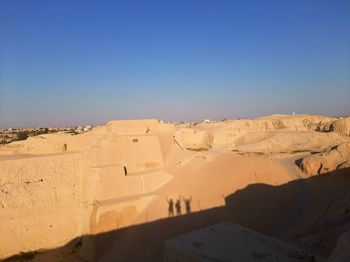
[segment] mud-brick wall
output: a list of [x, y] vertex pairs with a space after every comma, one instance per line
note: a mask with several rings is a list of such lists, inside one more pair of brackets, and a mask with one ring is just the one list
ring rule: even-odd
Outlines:
[[113, 136], [113, 135], [103, 141], [90, 153], [89, 163], [92, 167], [96, 167], [110, 165], [124, 165], [127, 173], [135, 173], [159, 168], [163, 167], [164, 162], [160, 144], [157, 136], [153, 135]]
[[81, 154], [62, 154], [42, 157], [33, 157], [22, 159], [15, 159], [0, 161], [0, 259], [24, 251], [35, 250], [43, 248], [51, 248], [63, 245], [73, 238], [81, 234], [81, 162]]

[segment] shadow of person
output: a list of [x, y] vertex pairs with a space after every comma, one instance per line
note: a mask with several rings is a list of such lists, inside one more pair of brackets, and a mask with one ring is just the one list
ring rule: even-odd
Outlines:
[[176, 211], [177, 216], [181, 215], [181, 196], [179, 196], [179, 197], [176, 201], [175, 205]]
[[166, 196], [166, 200], [168, 203], [168, 214], [169, 218], [172, 217], [174, 217], [174, 203], [172, 198], [168, 199]]
[[191, 207], [192, 195], [191, 197], [186, 199], [187, 198], [183, 198], [185, 204], [186, 214], [190, 214], [191, 212]]

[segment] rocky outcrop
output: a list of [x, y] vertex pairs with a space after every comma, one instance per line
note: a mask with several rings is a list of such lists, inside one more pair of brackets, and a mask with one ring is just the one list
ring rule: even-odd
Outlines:
[[[347, 139], [334, 133], [323, 133], [312, 131], [294, 131], [283, 130], [279, 131], [276, 131], [272, 133], [266, 133], [266, 137], [262, 139], [254, 141], [251, 139], [251, 135], [247, 137], [245, 136], [237, 140], [235, 149], [241, 152], [251, 152], [274, 153], [274, 154], [279, 153], [295, 154], [297, 153], [318, 152], [322, 151], [332, 146], [346, 142], [347, 142]], [[237, 143], [241, 141], [243, 143]]]
[[[326, 129], [337, 119], [332, 117], [320, 116], [298, 115], [293, 116], [281, 115], [274, 115], [251, 120], [249, 119], [243, 119], [235, 120], [204, 123], [197, 125], [196, 129], [208, 131], [212, 132], [213, 136], [213, 142], [212, 149], [231, 149], [236, 147], [259, 142], [271, 137], [271, 132], [294, 132], [301, 133], [318, 131], [324, 131], [324, 126], [328, 126]], [[318, 137], [325, 137], [325, 134], [319, 134], [314, 134]], [[304, 144], [306, 143], [298, 141], [299, 144]]]
[[327, 148], [324, 152], [307, 156], [302, 159], [300, 166], [301, 169], [310, 176], [327, 173], [335, 170], [350, 167], [350, 141], [333, 147]]
[[318, 127], [328, 125], [332, 123], [337, 120], [336, 118], [324, 116], [302, 115], [270, 115], [272, 116], [268, 116], [260, 118], [262, 120], [271, 121], [276, 129], [286, 129], [298, 131], [315, 130], [317, 130]]
[[332, 123], [320, 123], [316, 126], [315, 131], [322, 132], [331, 132], [331, 127]]
[[321, 132], [334, 132], [339, 134], [343, 136], [350, 136], [350, 117], [346, 117], [348, 118], [344, 118], [331, 121], [322, 121], [317, 124], [315, 128], [316, 131]]
[[341, 135], [346, 136], [350, 136], [350, 117], [348, 117], [336, 121], [331, 124], [329, 130], [338, 133]]

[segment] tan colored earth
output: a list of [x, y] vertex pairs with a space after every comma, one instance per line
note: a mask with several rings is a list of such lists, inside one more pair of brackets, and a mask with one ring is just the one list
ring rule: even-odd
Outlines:
[[346, 142], [335, 146], [332, 146], [321, 152], [306, 156], [302, 160], [300, 166], [302, 170], [310, 176], [327, 173], [334, 170], [346, 168], [350, 168], [350, 143]]
[[[163, 261], [163, 244], [165, 240], [185, 232], [228, 220], [294, 244], [299, 245], [319, 259], [331, 256], [332, 261], [337, 261], [337, 252], [344, 254], [341, 245], [333, 251], [340, 235], [350, 229], [350, 172], [349, 165], [350, 149], [349, 118], [339, 119], [331, 117], [303, 115], [274, 115], [255, 119], [247, 119], [191, 124], [162, 123], [157, 120], [112, 121], [89, 132], [74, 136], [64, 133], [41, 135], [0, 147], [0, 259], [46, 261]], [[346, 234], [338, 242], [346, 246]]]

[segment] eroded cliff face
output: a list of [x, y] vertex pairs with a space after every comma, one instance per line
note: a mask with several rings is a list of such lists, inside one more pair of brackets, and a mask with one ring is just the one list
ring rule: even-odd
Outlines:
[[310, 176], [312, 176], [327, 173], [336, 170], [350, 167], [350, 141], [336, 146], [329, 147], [324, 151], [320, 153], [309, 155], [303, 158], [300, 165], [301, 169]]
[[330, 125], [329, 130], [340, 134], [344, 136], [350, 136], [350, 117], [349, 117], [347, 118], [346, 118], [335, 121]]
[[[245, 151], [282, 152], [286, 152], [296, 150], [303, 150], [309, 146], [308, 142], [314, 143], [313, 148], [321, 150], [328, 146], [333, 145], [338, 141], [344, 141], [337, 135], [342, 135], [347, 132], [330, 132], [337, 129], [330, 126], [339, 126], [337, 130], [344, 130], [343, 124], [339, 123], [337, 119], [329, 117], [301, 115], [296, 116], [274, 115], [257, 119], [246, 119], [206, 123], [199, 124], [192, 128], [180, 128], [175, 134], [175, 139], [182, 148], [201, 149], [239, 149]], [[329, 134], [322, 132], [326, 130], [330, 130]], [[319, 147], [315, 144], [322, 145]]]

